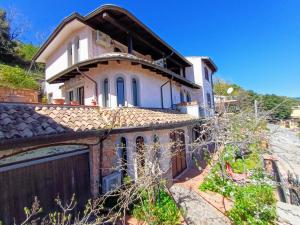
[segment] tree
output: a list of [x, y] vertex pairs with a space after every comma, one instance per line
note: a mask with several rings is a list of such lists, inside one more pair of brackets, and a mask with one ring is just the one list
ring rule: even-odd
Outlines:
[[262, 106], [264, 110], [271, 111], [271, 118], [274, 119], [287, 119], [290, 117], [292, 110], [293, 101], [290, 98], [278, 96], [273, 94], [271, 95], [267, 95], [269, 94], [262, 96]]
[[243, 89], [239, 86], [235, 84], [231, 84], [226, 82], [222, 80], [217, 78], [214, 83], [214, 93], [215, 95], [228, 96], [227, 90], [231, 87], [233, 88], [233, 93], [232, 91], [231, 96], [238, 96]]
[[10, 60], [14, 51], [15, 44], [14, 43], [11, 39], [10, 32], [10, 26], [9, 22], [7, 18], [7, 14], [4, 9], [0, 9], [0, 60], [2, 61], [6, 61]]

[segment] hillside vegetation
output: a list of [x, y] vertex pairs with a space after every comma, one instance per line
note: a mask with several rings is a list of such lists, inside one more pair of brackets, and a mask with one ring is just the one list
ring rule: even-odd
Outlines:
[[16, 35], [12, 34], [10, 20], [8, 20], [6, 11], [0, 8], [0, 87], [16, 88], [20, 88], [33, 89], [37, 90], [40, 89], [40, 84], [44, 79], [44, 66], [37, 64], [31, 64], [31, 59], [38, 49], [38, 47], [27, 43], [23, 43], [17, 39]]
[[[277, 120], [284, 119], [289, 119], [292, 111], [292, 106], [300, 104], [300, 100], [295, 98], [280, 96], [273, 94], [268, 94], [264, 95], [256, 93], [253, 91], [244, 89], [238, 85], [229, 83], [219, 79], [214, 82], [214, 95], [228, 96], [238, 100], [241, 108], [254, 107], [254, 101], [257, 100], [259, 104], [259, 108], [270, 113], [271, 119]], [[227, 89], [231, 87], [233, 88], [233, 92], [230, 94], [227, 93]]]

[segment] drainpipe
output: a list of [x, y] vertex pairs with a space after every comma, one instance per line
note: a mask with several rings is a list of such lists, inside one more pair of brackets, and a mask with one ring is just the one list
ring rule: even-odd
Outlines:
[[78, 73], [79, 73], [83, 76], [87, 78], [95, 84], [95, 91], [96, 99], [95, 97], [96, 103], [97, 106], [99, 102], [98, 100], [99, 96], [98, 95], [98, 86], [96, 81], [86, 74], [81, 71], [80, 70], [78, 66], [77, 69], [76, 67]]

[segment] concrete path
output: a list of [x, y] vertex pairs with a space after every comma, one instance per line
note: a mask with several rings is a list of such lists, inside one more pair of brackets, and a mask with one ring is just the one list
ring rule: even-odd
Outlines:
[[269, 127], [271, 134], [271, 149], [279, 159], [279, 163], [283, 170], [286, 170], [281, 172], [286, 174], [288, 170], [297, 175], [300, 177], [300, 138], [298, 137], [297, 137], [296, 133], [286, 128], [282, 128], [276, 125], [271, 125], [267, 126]]
[[223, 214], [215, 208], [209, 204], [198, 194], [192, 189], [186, 187], [181, 184], [174, 184], [170, 189], [175, 200], [180, 206], [183, 209], [184, 213], [183, 215], [185, 218], [187, 225], [217, 225], [215, 224], [222, 225], [227, 225], [231, 224], [229, 219]]
[[299, 225], [300, 223], [300, 208], [299, 206], [291, 205], [286, 203], [280, 202], [278, 202], [277, 205], [278, 225]]

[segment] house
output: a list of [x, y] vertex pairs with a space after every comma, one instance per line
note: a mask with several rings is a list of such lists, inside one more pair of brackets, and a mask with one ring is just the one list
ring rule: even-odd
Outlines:
[[45, 212], [54, 208], [53, 199], [59, 194], [64, 201], [69, 200], [74, 192], [78, 199], [78, 207], [82, 207], [88, 198], [99, 195], [122, 181], [122, 175], [116, 166], [122, 159], [128, 162], [127, 174], [134, 179], [139, 179], [134, 154], [140, 146], [145, 146], [146, 151], [151, 151], [147, 146], [159, 141], [161, 145], [180, 142], [185, 145], [172, 145], [163, 151], [179, 150], [174, 156], [161, 158], [161, 166], [165, 171], [165, 177], [170, 181], [192, 165], [191, 156], [188, 146], [196, 136], [194, 128], [202, 119], [213, 115], [214, 108], [212, 74], [218, 69], [209, 57], [184, 57], [155, 34], [132, 14], [125, 9], [112, 5], [105, 5], [84, 16], [75, 13], [63, 20], [42, 46], [34, 57], [35, 62], [46, 63], [46, 91], [49, 105], [12, 103], [0, 103], [0, 193], [0, 219], [9, 225], [13, 215], [19, 222], [23, 217], [23, 207], [31, 204], [34, 195], [38, 197]]

